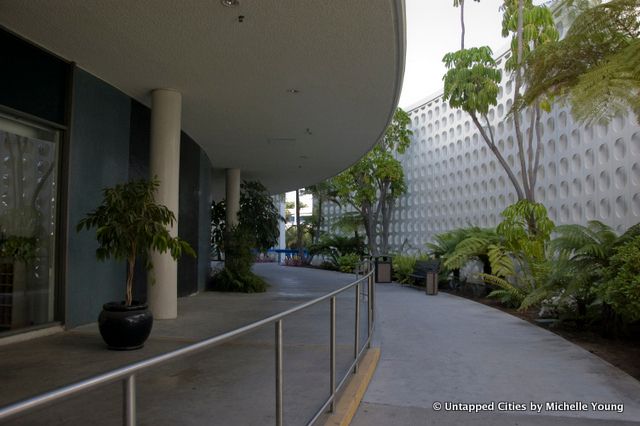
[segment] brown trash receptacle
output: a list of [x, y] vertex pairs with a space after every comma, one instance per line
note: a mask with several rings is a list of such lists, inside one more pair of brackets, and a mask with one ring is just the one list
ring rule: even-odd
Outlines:
[[375, 281], [378, 283], [390, 283], [392, 280], [392, 260], [390, 256], [378, 256], [375, 260]]
[[428, 266], [425, 271], [426, 275], [426, 284], [425, 289], [427, 295], [438, 295], [438, 282], [439, 260], [434, 260], [429, 262]]

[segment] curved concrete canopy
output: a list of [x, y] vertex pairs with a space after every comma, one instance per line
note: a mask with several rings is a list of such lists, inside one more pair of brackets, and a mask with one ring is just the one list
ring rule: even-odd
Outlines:
[[397, 104], [403, 75], [405, 46], [404, 0], [360, 0], [338, 1], [302, 0], [241, 0], [237, 8], [224, 7], [219, 0], [118, 0], [2, 0], [0, 4], [0, 25], [72, 62], [149, 106], [150, 90], [157, 88], [174, 88], [183, 94], [183, 129], [205, 149], [215, 169], [241, 168], [244, 178], [260, 179], [272, 192], [281, 192], [314, 183], [338, 173], [356, 161], [379, 139]]

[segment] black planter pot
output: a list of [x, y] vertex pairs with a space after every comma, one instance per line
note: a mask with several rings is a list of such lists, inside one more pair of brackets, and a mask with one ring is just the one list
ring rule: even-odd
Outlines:
[[104, 304], [98, 320], [100, 333], [110, 349], [115, 350], [132, 350], [142, 348], [151, 331], [153, 322], [153, 317], [147, 305], [134, 301], [131, 306], [126, 306], [124, 302], [111, 302]]

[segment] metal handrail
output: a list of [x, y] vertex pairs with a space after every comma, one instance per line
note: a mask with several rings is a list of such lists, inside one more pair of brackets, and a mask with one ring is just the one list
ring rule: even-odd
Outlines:
[[[136, 373], [150, 368], [209, 348], [226, 342], [271, 323], [275, 323], [276, 387], [276, 425], [281, 426], [283, 421], [283, 329], [282, 325], [284, 318], [326, 300], [331, 300], [330, 343], [330, 388], [331, 394], [307, 425], [313, 424], [327, 409], [334, 412], [336, 395], [346, 382], [350, 372], [356, 373], [359, 361], [366, 349], [370, 347], [374, 316], [374, 298], [375, 290], [371, 260], [362, 262], [368, 264], [368, 273], [359, 278], [359, 269], [356, 270], [356, 280], [341, 288], [285, 311], [236, 329], [169, 352], [127, 365], [71, 384], [0, 408], [0, 420], [4, 420], [36, 409], [43, 406], [119, 380], [123, 381], [123, 425], [132, 426], [136, 425]], [[335, 360], [336, 336], [336, 296], [354, 287], [356, 291], [356, 307], [354, 353], [354, 360], [344, 376], [336, 386]], [[368, 315], [367, 340], [359, 351], [360, 307], [360, 286], [365, 280], [367, 284], [367, 299]]]

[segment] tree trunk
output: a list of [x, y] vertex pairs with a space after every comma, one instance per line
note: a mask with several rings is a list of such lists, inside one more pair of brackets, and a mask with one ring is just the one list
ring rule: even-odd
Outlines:
[[373, 256], [377, 256], [376, 238], [377, 236], [375, 226], [376, 225], [375, 216], [372, 206], [370, 202], [364, 202], [363, 205], [361, 214], [364, 222], [367, 239], [367, 243], [369, 250], [369, 254]]
[[317, 227], [313, 237], [313, 242], [317, 244], [319, 241], [320, 234], [322, 225], [322, 218], [323, 220], [322, 211], [322, 198], [318, 196], [317, 223]]
[[537, 181], [537, 177], [539, 166], [542, 147], [542, 142], [540, 128], [540, 119], [541, 111], [539, 105], [536, 105], [535, 129], [536, 147], [534, 163], [532, 170], [532, 175], [529, 177], [533, 180], [531, 186], [532, 186], [535, 196], [535, 188]]
[[465, 31], [464, 14], [464, 0], [460, 0], [459, 2], [460, 12], [461, 33], [461, 50], [463, 50], [465, 45], [464, 40], [465, 42], [465, 35], [466, 29]]
[[132, 248], [132, 252], [128, 259], [128, 271], [127, 276], [126, 289], [125, 302], [126, 306], [131, 306], [132, 302], [132, 294], [133, 280], [135, 268], [136, 255], [135, 252], [136, 251], [135, 246]]
[[298, 255], [301, 259], [303, 257], [302, 236], [302, 231], [300, 217], [300, 202], [299, 191], [300, 190], [296, 189], [296, 219], [297, 245]]
[[[509, 165], [504, 158], [499, 150], [496, 146], [493, 140], [493, 137], [489, 137], [482, 126], [477, 117], [474, 113], [470, 113], [472, 120], [476, 126], [486, 144], [491, 150], [507, 174], [509, 179], [514, 187], [519, 201], [525, 198], [524, 194], [516, 176]], [[491, 126], [488, 124], [489, 130]]]
[[381, 223], [382, 227], [381, 246], [381, 254], [388, 254], [389, 238], [390, 228], [391, 214], [395, 203], [395, 199], [386, 198], [384, 207], [383, 205]]
[[[518, 0], [518, 16], [517, 31], [516, 35], [517, 39], [517, 61], [515, 73], [514, 92], [514, 105], [518, 105], [520, 96], [520, 92], [522, 84], [522, 75], [521, 68], [523, 60], [523, 30], [524, 0]], [[520, 112], [516, 112], [513, 116], [515, 134], [518, 147], [518, 154], [522, 176], [522, 183], [524, 191], [524, 195], [527, 200], [534, 202], [533, 194], [530, 185], [530, 181], [526, 163], [526, 156], [520, 120]]]

